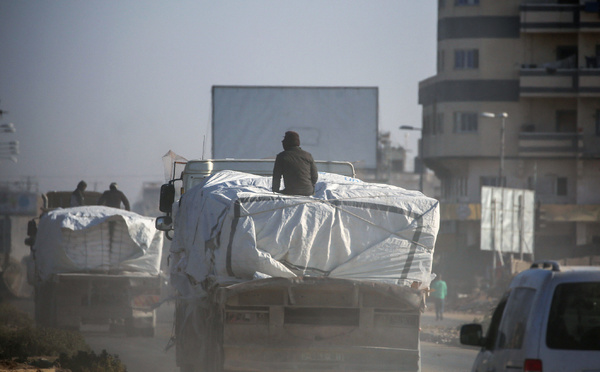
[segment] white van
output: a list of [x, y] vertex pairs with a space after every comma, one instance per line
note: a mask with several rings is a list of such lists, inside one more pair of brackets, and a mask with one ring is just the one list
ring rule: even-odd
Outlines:
[[494, 312], [485, 338], [480, 324], [469, 324], [461, 326], [460, 337], [461, 344], [483, 347], [476, 358], [472, 371], [566, 372], [571, 371], [600, 372], [600, 267], [562, 267], [555, 261], [546, 261], [533, 263], [531, 268], [517, 275], [511, 282], [507, 291], [500, 301]]

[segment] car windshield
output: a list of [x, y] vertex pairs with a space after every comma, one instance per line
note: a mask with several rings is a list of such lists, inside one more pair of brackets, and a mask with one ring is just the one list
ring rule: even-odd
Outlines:
[[600, 283], [594, 282], [568, 283], [558, 285], [555, 290], [552, 302], [548, 324], [546, 342], [548, 347], [554, 349], [587, 350], [600, 350]]

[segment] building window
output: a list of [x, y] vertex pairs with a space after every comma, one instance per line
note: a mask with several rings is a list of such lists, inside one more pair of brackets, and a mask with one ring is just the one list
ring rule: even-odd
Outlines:
[[478, 49], [460, 49], [454, 51], [455, 57], [454, 69], [478, 69], [479, 65], [478, 60]]
[[557, 177], [556, 180], [556, 195], [559, 196], [567, 196], [568, 192], [567, 182], [567, 178], [565, 177]]
[[443, 113], [437, 113], [435, 118], [435, 122], [433, 127], [432, 129], [433, 133], [431, 134], [442, 134], [443, 132]]
[[577, 110], [556, 110], [556, 131], [562, 133], [577, 133]]
[[477, 5], [479, 4], [479, 0], [455, 0], [455, 5], [460, 6], [466, 6]]
[[[544, 197], [564, 197], [568, 196], [568, 177], [561, 177], [554, 175], [548, 175], [533, 179], [535, 178], [530, 177], [529, 182], [530, 189], [535, 190], [537, 196]], [[553, 198], [548, 200], [554, 200]]]
[[596, 110], [595, 125], [595, 132], [596, 136], [600, 136], [600, 110]]
[[422, 131], [424, 135], [428, 135], [431, 134], [432, 130], [431, 121], [431, 117], [430, 115], [426, 115], [423, 117], [422, 126], [423, 130]]
[[473, 112], [454, 112], [454, 118], [453, 133], [476, 133], [478, 130], [478, 118], [477, 113]]
[[446, 199], [455, 199], [460, 197], [464, 197], [468, 196], [468, 179], [465, 177], [449, 177], [441, 180], [442, 194]]
[[558, 63], [557, 67], [563, 69], [576, 69], [578, 65], [578, 49], [577, 45], [563, 45], [556, 47], [556, 58]]
[[457, 179], [457, 186], [458, 196], [468, 196], [468, 179], [465, 177], [460, 177], [458, 178]]
[[[499, 187], [501, 186], [499, 180], [500, 179], [496, 176], [481, 176], [480, 179], [480, 188], [483, 186]], [[505, 177], [502, 178], [505, 179]]]
[[437, 61], [437, 69], [438, 73], [443, 72], [444, 70], [444, 61], [445, 55], [444, 50], [438, 50]]

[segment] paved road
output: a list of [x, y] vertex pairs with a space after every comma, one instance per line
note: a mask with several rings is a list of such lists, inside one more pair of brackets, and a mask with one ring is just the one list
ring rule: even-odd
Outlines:
[[449, 346], [426, 342], [421, 342], [422, 367], [422, 372], [463, 372], [470, 371], [478, 349]]
[[[429, 342], [421, 342], [422, 372], [437, 372], [441, 371], [448, 372], [461, 372], [470, 371], [479, 348], [446, 345]], [[421, 327], [429, 331], [436, 327], [443, 329], [454, 329], [457, 331], [462, 324], [470, 323], [477, 319], [481, 319], [483, 315], [478, 315], [459, 313], [446, 313], [443, 321], [436, 321], [434, 309], [430, 309], [421, 315]]]

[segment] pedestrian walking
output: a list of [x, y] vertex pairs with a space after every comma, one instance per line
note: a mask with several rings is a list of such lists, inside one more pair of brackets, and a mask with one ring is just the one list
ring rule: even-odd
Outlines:
[[436, 315], [436, 320], [443, 320], [444, 309], [445, 305], [445, 299], [447, 295], [447, 286], [446, 282], [442, 279], [442, 275], [438, 273], [438, 275], [431, 285], [431, 291], [432, 289], [431, 295], [434, 300]]

